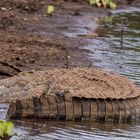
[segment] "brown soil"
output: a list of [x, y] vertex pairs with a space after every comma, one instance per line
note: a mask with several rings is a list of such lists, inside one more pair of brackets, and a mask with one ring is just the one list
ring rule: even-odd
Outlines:
[[[33, 69], [38, 70], [42, 70], [50, 68], [59, 67], [67, 67], [67, 57], [68, 59], [68, 66], [71, 67], [83, 66], [87, 67], [90, 65], [90, 61], [85, 57], [87, 50], [79, 48], [83, 45], [85, 45], [88, 43], [82, 38], [78, 37], [69, 37], [63, 34], [66, 32], [71, 32], [73, 27], [74, 26], [78, 26], [75, 21], [80, 19], [87, 15], [92, 14], [95, 16], [98, 16], [104, 13], [107, 13], [107, 10], [100, 9], [91, 7], [87, 3], [83, 2], [64, 2], [48, 0], [49, 1], [43, 0], [1, 0], [0, 3], [0, 49], [1, 47], [0, 56], [0, 78], [3, 78], [15, 75], [19, 72]], [[55, 7], [55, 12], [50, 16], [46, 15], [46, 11], [48, 4], [53, 4]]]
[[[85, 42], [79, 38], [67, 37], [62, 34], [62, 32], [69, 31], [71, 27], [75, 24], [74, 19], [75, 17], [79, 18], [83, 13], [87, 13], [88, 11], [92, 11], [92, 8], [87, 5], [79, 3], [67, 2], [56, 2], [41, 0], [34, 0], [30, 1], [24, 0], [10, 0], [4, 1], [6, 0], [0, 0], [0, 7], [2, 7], [0, 13], [0, 45], [1, 49], [0, 54], [0, 79], [8, 76], [12, 76], [21, 71], [34, 69], [37, 70], [41, 70], [46, 69], [52, 67], [66, 67], [67, 59], [67, 55], [69, 55], [69, 67], [75, 66], [79, 66], [83, 65], [87, 66], [91, 63], [85, 58], [85, 51], [77, 48]], [[53, 4], [55, 7], [55, 12], [53, 15], [49, 16], [46, 15], [46, 11], [48, 4]], [[6, 8], [3, 10], [2, 8]]]

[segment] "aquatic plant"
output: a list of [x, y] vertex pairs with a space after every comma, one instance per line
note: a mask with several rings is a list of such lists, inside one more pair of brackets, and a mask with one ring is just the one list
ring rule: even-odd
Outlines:
[[0, 140], [9, 140], [11, 137], [12, 130], [14, 126], [15, 125], [11, 122], [7, 122], [2, 120], [0, 120]]
[[95, 5], [99, 7], [110, 8], [114, 10], [114, 8], [115, 10], [117, 6], [116, 3], [111, 0], [89, 0], [90, 5]]
[[53, 5], [49, 5], [47, 9], [47, 14], [50, 15], [54, 12], [55, 9]]

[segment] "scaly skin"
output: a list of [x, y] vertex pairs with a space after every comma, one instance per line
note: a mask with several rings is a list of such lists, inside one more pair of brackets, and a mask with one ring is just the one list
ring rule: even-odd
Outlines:
[[123, 122], [126, 121], [133, 121], [139, 120], [140, 116], [140, 90], [132, 83], [126, 78], [115, 74], [102, 71], [94, 69], [82, 68], [76, 68], [72, 69], [57, 69], [45, 71], [33, 72], [25, 72], [11, 78], [5, 79], [0, 81], [0, 101], [5, 103], [9, 103], [9, 108], [8, 115], [13, 118], [45, 118], [51, 120], [77, 120], [106, 121], [106, 122], [111, 121]]
[[39, 98], [35, 97], [33, 99], [27, 100], [17, 100], [16, 103], [10, 104], [10, 108], [9, 113], [10, 117], [17, 118], [45, 118], [51, 120], [84, 120], [101, 121], [105, 121], [107, 122], [112, 121], [121, 122], [135, 120], [139, 120], [140, 116], [140, 106], [139, 108], [140, 102], [140, 97], [129, 99], [120, 100], [116, 99], [110, 100], [112, 99], [103, 100], [105, 99], [91, 99], [75, 97], [72, 98], [68, 96], [55, 95], [52, 95], [48, 96], [43, 96]]

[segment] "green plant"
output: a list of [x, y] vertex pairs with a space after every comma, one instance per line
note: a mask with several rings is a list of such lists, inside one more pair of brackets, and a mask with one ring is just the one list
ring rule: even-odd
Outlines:
[[0, 120], [0, 140], [7, 140], [11, 138], [12, 128], [13, 130], [14, 124], [12, 122], [8, 122]]
[[90, 5], [95, 5], [99, 7], [110, 8], [114, 10], [114, 8], [115, 10], [117, 6], [116, 3], [115, 3], [111, 0], [89, 0]]
[[50, 15], [54, 12], [55, 9], [53, 5], [49, 5], [47, 10], [47, 14]]

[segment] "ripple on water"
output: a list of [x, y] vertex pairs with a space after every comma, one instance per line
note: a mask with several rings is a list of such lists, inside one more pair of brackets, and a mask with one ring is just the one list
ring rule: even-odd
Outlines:
[[[84, 47], [85, 49], [89, 49], [89, 50], [94, 53], [89, 54], [89, 57], [97, 67], [110, 71], [116, 72], [126, 76], [130, 79], [134, 81], [134, 83], [135, 83], [140, 86], [140, 25], [139, 27], [140, 19], [140, 12], [136, 12], [127, 14], [125, 13], [113, 14], [115, 15], [109, 18], [111, 18], [111, 22], [102, 22], [102, 20], [101, 19], [100, 26], [100, 32], [102, 32], [102, 37], [98, 37], [93, 39], [89, 39], [89, 46]], [[120, 46], [120, 40], [121, 28], [121, 24], [120, 17], [123, 18], [124, 22], [123, 28], [124, 30], [124, 34], [123, 47]]]
[[5, 120], [6, 118], [7, 113], [9, 108], [9, 104], [5, 103], [0, 103], [0, 120]]
[[116, 139], [117, 140], [126, 140], [131, 139], [136, 140], [140, 139], [140, 128], [139, 124], [103, 124], [87, 122], [48, 122], [44, 123], [44, 122], [37, 123], [33, 122], [23, 121], [20, 121], [16, 123], [16, 127], [14, 131], [16, 132], [20, 132], [22, 135], [22, 137], [21, 138], [13, 137], [14, 140], [18, 139], [35, 140], [33, 139], [42, 140], [48, 139], [51, 140], [57, 139], [66, 140], [91, 140], [95, 139], [96, 140], [101, 139], [112, 140]]

